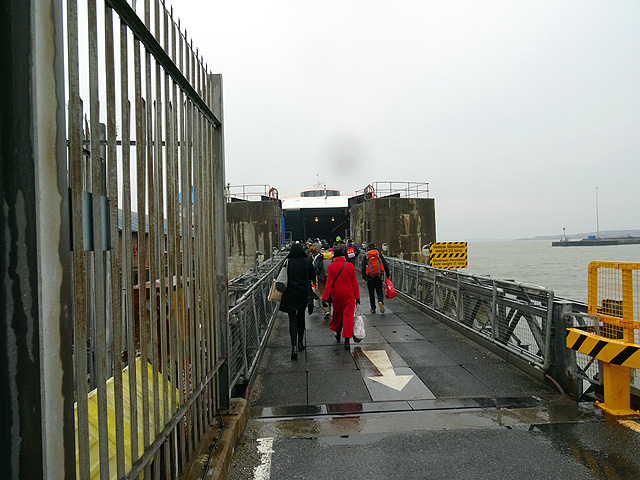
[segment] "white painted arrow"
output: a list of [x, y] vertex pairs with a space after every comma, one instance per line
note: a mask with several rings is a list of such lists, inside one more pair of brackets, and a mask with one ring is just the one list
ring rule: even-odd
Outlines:
[[386, 351], [382, 350], [372, 350], [370, 351], [364, 351], [365, 355], [367, 356], [380, 372], [383, 376], [373, 376], [368, 378], [401, 392], [404, 388], [413, 377], [413, 375], [396, 375]]

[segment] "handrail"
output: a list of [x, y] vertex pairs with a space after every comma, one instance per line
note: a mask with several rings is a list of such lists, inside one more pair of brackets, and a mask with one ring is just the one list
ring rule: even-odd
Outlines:
[[257, 268], [231, 281], [230, 288], [235, 286], [236, 298], [229, 310], [230, 338], [230, 363], [231, 377], [230, 386], [232, 390], [239, 385], [248, 383], [254, 371], [278, 311], [279, 304], [267, 300], [267, 296], [273, 280], [276, 276], [288, 252], [278, 252], [274, 257], [259, 264]]
[[526, 362], [547, 371], [551, 357], [551, 340], [554, 294], [552, 290], [535, 285], [433, 268], [420, 263], [393, 258], [388, 258], [394, 286], [397, 292], [417, 303], [427, 310], [444, 317], [450, 321], [519, 357]]

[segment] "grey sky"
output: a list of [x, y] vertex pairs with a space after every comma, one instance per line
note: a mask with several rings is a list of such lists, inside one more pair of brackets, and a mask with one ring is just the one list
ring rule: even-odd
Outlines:
[[437, 241], [462, 241], [477, 238], [516, 238], [528, 236], [589, 231], [596, 228], [595, 190], [598, 186], [600, 229], [640, 229], [640, 27], [640, 1], [392, 1], [362, 0], [318, 1], [238, 1], [182, 0], [173, 7], [212, 72], [224, 74], [227, 181], [233, 184], [272, 184], [285, 197], [313, 185], [317, 177], [349, 194], [375, 181], [427, 181], [436, 201]]

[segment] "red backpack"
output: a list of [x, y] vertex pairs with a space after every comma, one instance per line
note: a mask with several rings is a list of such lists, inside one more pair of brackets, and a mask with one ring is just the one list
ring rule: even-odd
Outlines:
[[377, 249], [367, 251], [367, 260], [366, 273], [367, 275], [380, 276], [384, 271], [384, 267], [381, 261]]

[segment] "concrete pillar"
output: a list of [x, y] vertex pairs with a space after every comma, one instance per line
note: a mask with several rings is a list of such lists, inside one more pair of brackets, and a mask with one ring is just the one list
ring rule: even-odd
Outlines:
[[430, 198], [413, 198], [386, 197], [369, 199], [364, 202], [351, 207], [351, 230], [354, 242], [359, 244], [374, 241], [379, 249], [383, 242], [389, 245], [390, 256], [403, 259], [424, 263], [426, 259], [421, 250], [422, 246], [436, 241], [435, 208], [435, 200]]
[[62, 6], [59, 0], [8, 0], [3, 3], [0, 25], [1, 52], [0, 87], [2, 91], [0, 110], [0, 152], [1, 157], [0, 192], [2, 211], [0, 218], [0, 271], [0, 425], [0, 464], [4, 478], [73, 478], [75, 474], [73, 391], [71, 292], [68, 190], [67, 186], [62, 24]]

